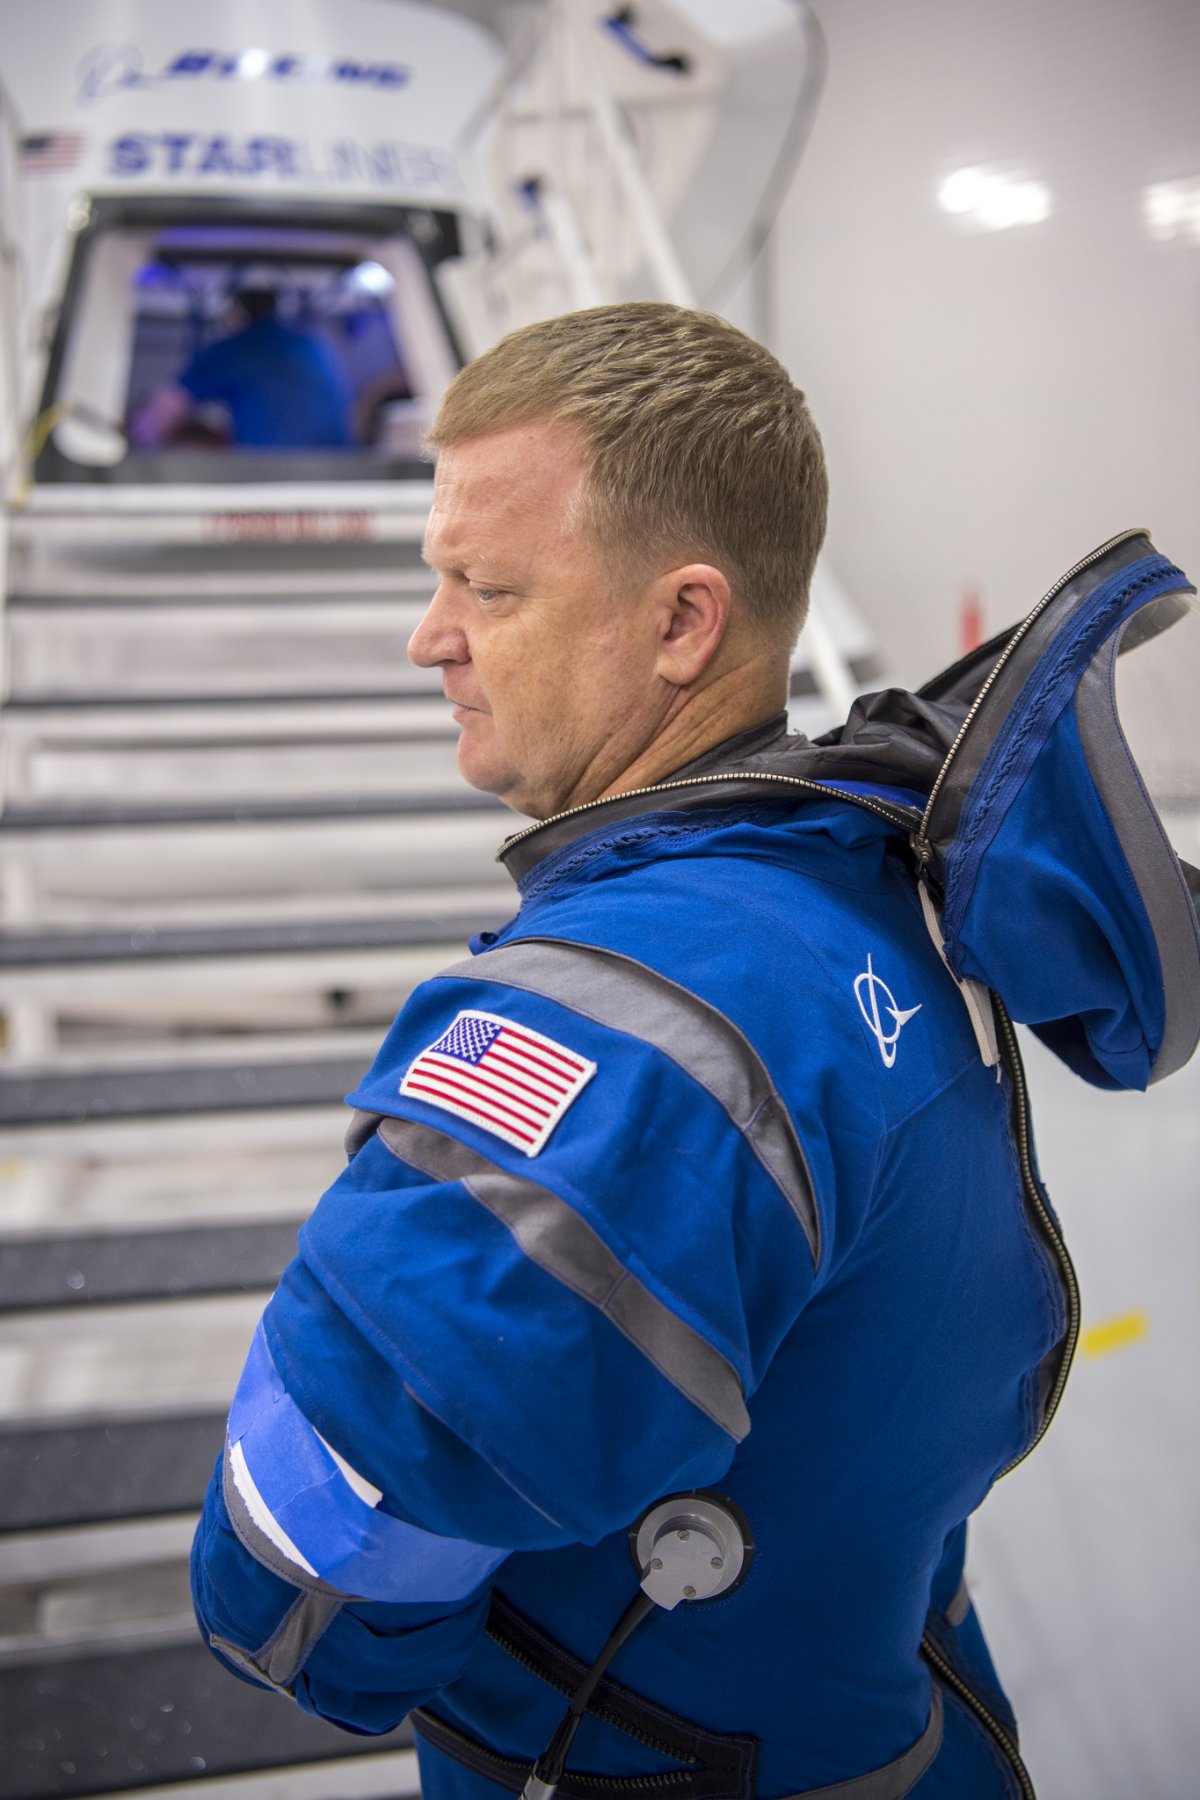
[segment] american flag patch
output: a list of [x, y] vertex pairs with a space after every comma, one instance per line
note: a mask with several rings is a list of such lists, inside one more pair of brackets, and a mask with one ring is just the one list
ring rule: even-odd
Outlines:
[[507, 1141], [531, 1157], [539, 1152], [568, 1108], [596, 1072], [597, 1065], [538, 1032], [482, 1011], [460, 1011], [448, 1029], [416, 1057], [402, 1080], [399, 1091], [455, 1114]]

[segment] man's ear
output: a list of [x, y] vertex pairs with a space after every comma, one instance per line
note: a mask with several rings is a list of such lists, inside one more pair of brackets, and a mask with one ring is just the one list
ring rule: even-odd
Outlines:
[[673, 685], [682, 689], [693, 685], [711, 664], [723, 640], [730, 619], [732, 598], [729, 582], [717, 567], [700, 563], [681, 566], [662, 575], [658, 584], [661, 593], [660, 626], [655, 672]]

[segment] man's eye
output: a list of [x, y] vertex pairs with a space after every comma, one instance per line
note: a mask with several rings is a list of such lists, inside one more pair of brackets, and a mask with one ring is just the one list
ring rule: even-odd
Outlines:
[[472, 590], [475, 596], [482, 604], [487, 605], [505, 596], [503, 590], [475, 586]]

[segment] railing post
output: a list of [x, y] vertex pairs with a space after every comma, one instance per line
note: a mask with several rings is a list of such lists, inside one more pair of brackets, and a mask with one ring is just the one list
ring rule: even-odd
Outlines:
[[669, 238], [644, 175], [627, 125], [597, 70], [594, 52], [583, 36], [572, 0], [558, 0], [558, 8], [577, 53], [577, 65], [585, 87], [587, 100], [612, 167], [629, 206], [645, 254], [661, 299], [686, 307], [695, 306], [695, 296]]
[[[8, 587], [10, 512], [21, 444], [19, 374], [17, 351], [17, 315], [18, 205], [17, 170], [19, 125], [8, 92], [0, 84], [0, 705], [4, 702], [8, 688], [6, 603]], [[0, 810], [4, 803], [4, 791], [0, 785]]]

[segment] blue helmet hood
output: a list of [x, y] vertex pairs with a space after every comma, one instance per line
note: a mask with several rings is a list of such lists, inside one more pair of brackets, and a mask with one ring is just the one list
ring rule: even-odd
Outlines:
[[927, 798], [912, 841], [921, 874], [938, 909], [946, 959], [956, 976], [981, 982], [1079, 1074], [1101, 1087], [1142, 1088], [1185, 1064], [1200, 1038], [1200, 949], [1195, 874], [1175, 853], [1122, 730], [1114, 689], [1118, 656], [1168, 629], [1186, 613], [1193, 590], [1180, 570], [1156, 552], [1144, 533], [1131, 531], [1099, 548], [1062, 578], [1022, 624], [939, 676], [916, 695], [874, 695], [859, 703], [844, 728], [823, 740], [833, 765], [866, 755], [879, 777], [887, 761]]

